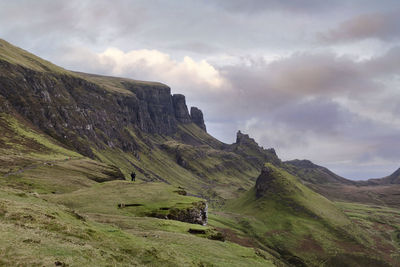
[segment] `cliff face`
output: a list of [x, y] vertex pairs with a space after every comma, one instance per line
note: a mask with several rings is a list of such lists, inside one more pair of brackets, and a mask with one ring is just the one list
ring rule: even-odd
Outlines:
[[[183, 95], [177, 95], [171, 96], [170, 88], [162, 84], [138, 83], [128, 80], [119, 83], [129, 94], [112, 92], [102, 85], [83, 78], [77, 75], [49, 72], [37, 71], [0, 60], [0, 95], [6, 99], [11, 107], [43, 131], [65, 144], [74, 148], [82, 154], [93, 157], [93, 153], [90, 147], [89, 142], [100, 148], [110, 147], [115, 148], [120, 148], [125, 151], [133, 151], [137, 149], [135, 141], [129, 132], [128, 128], [138, 129], [143, 132], [170, 135], [176, 132], [178, 123], [192, 123]], [[6, 105], [2, 104], [2, 111]]]
[[191, 107], [190, 113], [191, 119], [195, 124], [205, 131], [206, 131], [206, 126], [204, 122], [204, 119], [202, 111], [196, 107]]
[[179, 122], [184, 123], [189, 123], [192, 121], [191, 120], [186, 103], [185, 96], [180, 94], [175, 94], [172, 96], [173, 104], [173, 108], [175, 113], [175, 117]]

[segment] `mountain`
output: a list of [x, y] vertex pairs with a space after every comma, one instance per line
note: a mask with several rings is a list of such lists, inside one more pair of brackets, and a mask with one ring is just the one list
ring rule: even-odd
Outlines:
[[363, 184], [372, 185], [392, 185], [396, 184], [399, 185], [400, 183], [400, 168], [398, 169], [390, 175], [386, 177], [382, 178], [374, 179], [370, 179], [364, 182]]
[[[231, 213], [227, 216], [232, 217], [232, 212], [241, 218], [238, 225], [231, 228], [236, 231], [248, 231], [259, 244], [268, 248], [277, 248], [284, 262], [298, 266], [321, 266], [322, 262], [327, 266], [385, 266], [383, 252], [370, 249], [373, 245], [368, 238], [369, 234], [355, 224], [332, 202], [303, 185], [298, 178], [290, 174], [281, 168], [269, 163], [263, 167], [254, 187], [238, 199], [229, 201], [225, 209]], [[231, 223], [227, 226], [235, 225]], [[349, 250], [350, 246], [354, 250]]]
[[[168, 86], [160, 83], [83, 73], [66, 70], [12, 45], [0, 39], [0, 229], [0, 255], [0, 265], [81, 266], [130, 266], [134, 265], [169, 266], [302, 266], [397, 266], [399, 257], [398, 218], [390, 215], [399, 211], [383, 206], [368, 206], [371, 197], [355, 199], [365, 204], [357, 204], [342, 191], [349, 188], [383, 188], [375, 185], [363, 186], [338, 176], [323, 167], [304, 161], [282, 162], [272, 148], [265, 149], [247, 134], [237, 131], [235, 144], [225, 144], [208, 134], [203, 113], [198, 107], [187, 108], [185, 95], [173, 94]], [[132, 172], [136, 174], [136, 182], [130, 181]], [[379, 217], [370, 216], [372, 209]], [[390, 196], [391, 201], [396, 202], [397, 198]]]
[[315, 164], [308, 160], [299, 160], [295, 159], [297, 160], [285, 161], [285, 169], [289, 172], [297, 176], [302, 179], [302, 181], [313, 184], [323, 184], [332, 183], [352, 185], [356, 184], [356, 182], [346, 179], [337, 175], [328, 169], [324, 167]]

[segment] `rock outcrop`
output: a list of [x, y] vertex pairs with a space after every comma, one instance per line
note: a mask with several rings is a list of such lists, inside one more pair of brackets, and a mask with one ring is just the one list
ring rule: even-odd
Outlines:
[[273, 172], [269, 167], [265, 166], [264, 166], [261, 171], [261, 173], [258, 178], [257, 178], [255, 187], [256, 191], [256, 197], [259, 198], [264, 196], [271, 188], [273, 183], [275, 179]]
[[198, 126], [205, 131], [206, 131], [206, 126], [205, 126], [203, 114], [201, 110], [196, 107], [191, 107], [190, 114], [192, 122], [196, 124]]
[[174, 94], [172, 97], [173, 102], [173, 106], [176, 120], [181, 123], [189, 123], [192, 121], [191, 120], [186, 103], [185, 98], [185, 96], [181, 94]]
[[192, 203], [192, 206], [185, 208], [166, 208], [161, 210], [168, 210], [167, 214], [163, 213], [158, 210], [147, 214], [147, 216], [159, 218], [163, 219], [167, 219], [180, 221], [194, 224], [207, 225], [208, 219], [208, 205], [205, 201], [196, 202]]
[[180, 221], [194, 224], [207, 225], [208, 219], [208, 206], [206, 202], [200, 201], [202, 202], [193, 203], [193, 207], [188, 208], [184, 209], [171, 209], [168, 215], [167, 216], [168, 219], [171, 219]]
[[250, 138], [248, 134], [243, 133], [239, 130], [237, 134], [236, 142], [229, 147], [236, 153], [243, 156], [255, 166], [260, 169], [266, 161], [277, 165], [281, 165], [281, 161], [278, 157], [274, 149], [272, 148], [264, 149], [263, 147], [259, 146], [257, 142], [252, 138]]

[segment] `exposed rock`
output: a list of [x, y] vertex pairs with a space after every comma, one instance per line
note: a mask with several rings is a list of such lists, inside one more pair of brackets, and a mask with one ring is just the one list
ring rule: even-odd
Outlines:
[[242, 145], [246, 145], [257, 146], [258, 148], [258, 145], [253, 138], [250, 138], [248, 134], [243, 134], [239, 129], [238, 133], [237, 131], [236, 144]]
[[152, 133], [170, 135], [176, 133], [178, 123], [190, 123], [191, 119], [183, 95], [177, 95], [171, 96], [171, 89], [166, 85], [150, 83], [138, 83], [128, 80], [121, 82], [122, 87], [134, 94], [125, 94], [113, 93], [104, 89], [100, 84], [94, 83], [79, 76], [35, 71], [0, 60], [0, 91], [1, 111], [5, 112], [7, 103], [20, 114], [29, 120], [36, 126], [62, 143], [89, 157], [95, 157], [90, 147], [94, 145], [101, 149], [106, 148], [105, 145], [131, 152], [138, 150], [138, 146], [131, 134], [127, 131], [128, 127], [140, 129], [143, 133]]
[[187, 168], [187, 163], [184, 159], [179, 153], [177, 156], [177, 164], [184, 168]]
[[194, 123], [199, 126], [199, 127], [205, 131], [206, 131], [206, 127], [205, 125], [202, 111], [196, 107], [191, 107], [190, 114], [193, 123]]
[[257, 178], [255, 187], [256, 191], [256, 197], [259, 198], [265, 195], [269, 188], [270, 190], [271, 185], [275, 178], [272, 174], [272, 170], [269, 167], [265, 166], [264, 166], [261, 171], [261, 173], [258, 178]]
[[269, 162], [280, 166], [281, 162], [273, 148], [264, 149], [263, 147], [259, 146], [257, 142], [252, 138], [250, 138], [248, 134], [241, 133], [240, 129], [237, 133], [236, 143], [232, 144], [230, 148], [236, 153], [245, 157], [249, 161], [253, 163], [258, 169], [263, 166], [265, 162]]
[[199, 202], [193, 203], [193, 206], [189, 208], [184, 209], [180, 209], [174, 208], [170, 210], [168, 215], [167, 216], [168, 219], [176, 220], [180, 221], [194, 224], [207, 225], [208, 219], [208, 206], [206, 202], [200, 201], [202, 202]]
[[184, 123], [189, 123], [192, 121], [191, 120], [186, 103], [185, 98], [185, 96], [181, 94], [174, 94], [172, 97], [175, 116], [175, 117], [179, 122]]
[[208, 219], [208, 204], [203, 201], [198, 202], [194, 202], [191, 207], [185, 208], [172, 208], [168, 209], [168, 213], [167, 215], [154, 211], [146, 215], [149, 215], [147, 216], [160, 218], [180, 221], [194, 224], [207, 225]]

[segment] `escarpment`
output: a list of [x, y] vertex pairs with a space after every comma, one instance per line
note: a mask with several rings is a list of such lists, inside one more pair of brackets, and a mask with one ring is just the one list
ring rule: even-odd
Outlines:
[[[12, 108], [26, 118], [43, 131], [66, 145], [75, 149], [82, 154], [91, 157], [95, 157], [91, 147], [104, 148], [118, 148], [124, 151], [136, 151], [138, 147], [131, 130], [138, 129], [144, 133], [170, 135], [175, 134], [179, 123], [192, 123], [183, 95], [171, 95], [171, 90], [168, 86], [158, 83], [142, 82], [126, 79], [122, 79], [117, 82], [124, 92], [113, 91], [108, 89], [109, 85], [86, 78], [84, 74], [80, 75], [69, 72], [63, 73], [40, 71], [35, 70], [0, 60], [0, 97], [4, 97]], [[6, 107], [2, 104], [2, 111]]]

